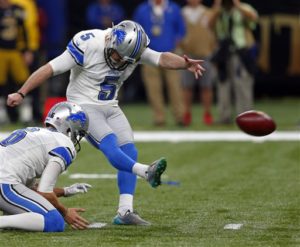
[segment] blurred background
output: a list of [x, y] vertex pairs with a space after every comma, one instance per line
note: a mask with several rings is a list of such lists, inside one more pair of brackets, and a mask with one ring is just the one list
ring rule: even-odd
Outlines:
[[[294, 115], [300, 120], [300, 107], [299, 103], [300, 91], [300, 0], [276, 0], [270, 1], [248, 0], [243, 2], [251, 5], [258, 13], [259, 17], [257, 26], [253, 31], [258, 49], [258, 53], [256, 61], [257, 67], [254, 77], [254, 101], [259, 103], [268, 100], [273, 107], [270, 111], [275, 111], [277, 101], [279, 109], [281, 99], [289, 99], [288, 107], [293, 106]], [[26, 49], [31, 53], [32, 57], [27, 64], [30, 73], [45, 63], [63, 52], [70, 39], [79, 31], [92, 28], [106, 28], [104, 24], [110, 25], [113, 18], [118, 22], [124, 19], [132, 19], [136, 9], [144, 1], [132, 0], [123, 1], [119, 0], [109, 1], [83, 0], [10, 0], [15, 4], [22, 8], [25, 14], [24, 30], [28, 43]], [[5, 104], [6, 96], [20, 87], [21, 83], [13, 83], [13, 78], [9, 75], [5, 86], [1, 85], [0, 112], [0, 125], [4, 130], [7, 125], [12, 123], [35, 124], [41, 124], [44, 115], [49, 106], [58, 100], [63, 100], [68, 82], [68, 73], [55, 77], [33, 92], [26, 100], [20, 109], [7, 111]], [[123, 86], [120, 96], [120, 103], [125, 106], [135, 105], [133, 116], [138, 110], [143, 111], [143, 105], [147, 105], [147, 98], [139, 66]], [[111, 19], [105, 17], [101, 24], [93, 21], [92, 15], [96, 15], [90, 7], [94, 4], [102, 5], [113, 4], [117, 6], [117, 10], [110, 12]], [[217, 98], [217, 89], [213, 85], [213, 100], [212, 113], [215, 119], [211, 126], [218, 121], [216, 108]], [[193, 96], [193, 113], [201, 115], [198, 104], [197, 96]], [[188, 3], [183, 0], [173, 0], [182, 9]], [[195, 125], [204, 125], [201, 120], [195, 120], [189, 128], [199, 128]], [[26, 50], [22, 46], [22, 38], [18, 38], [18, 48], [23, 54]], [[213, 7], [214, 1], [205, 0], [201, 3], [208, 7]], [[149, 127], [153, 122], [151, 116], [147, 118]], [[129, 107], [127, 114], [132, 114]], [[200, 90], [196, 84], [195, 90]], [[167, 125], [161, 127], [171, 127]], [[0, 47], [0, 50], [6, 48]], [[151, 115], [150, 111], [146, 112]]]

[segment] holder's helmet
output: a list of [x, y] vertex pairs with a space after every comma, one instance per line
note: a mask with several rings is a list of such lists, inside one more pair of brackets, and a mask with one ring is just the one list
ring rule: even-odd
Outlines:
[[[147, 46], [149, 45], [150, 41], [144, 30], [141, 25], [133, 21], [126, 20], [113, 27], [106, 41], [104, 52], [106, 62], [110, 68], [117, 70], [123, 70], [130, 64], [136, 63]], [[115, 60], [110, 56], [116, 51], [121, 58], [121, 62]]]
[[[74, 103], [66, 102], [58, 103], [51, 108], [44, 122], [47, 127], [52, 126], [59, 132], [67, 136], [71, 139], [75, 146], [77, 145], [82, 138], [86, 135], [88, 128], [89, 121], [88, 116], [80, 106]], [[80, 144], [79, 147], [80, 150]]]

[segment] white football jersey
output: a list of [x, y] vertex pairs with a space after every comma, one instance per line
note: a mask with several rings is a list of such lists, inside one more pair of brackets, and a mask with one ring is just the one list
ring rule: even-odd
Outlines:
[[63, 172], [72, 162], [75, 158], [76, 152], [74, 145], [68, 137], [61, 133], [42, 128], [37, 128], [33, 127], [31, 128], [21, 129], [15, 131], [5, 139], [0, 142], [0, 183], [18, 184], [20, 183], [28, 185], [36, 178], [40, 178], [50, 159], [58, 159], [63, 161], [64, 167], [61, 168]]
[[118, 92], [123, 83], [132, 73], [138, 64], [130, 64], [125, 70], [121, 71], [111, 69], [106, 63], [104, 53], [106, 35], [112, 30], [110, 28], [105, 30], [100, 30], [98, 29], [82, 31], [76, 34], [67, 46], [67, 49], [78, 65], [71, 68], [70, 81], [67, 90], [67, 97], [69, 101], [81, 104], [88, 103], [105, 105], [109, 104], [114, 105], [118, 104], [117, 98]]

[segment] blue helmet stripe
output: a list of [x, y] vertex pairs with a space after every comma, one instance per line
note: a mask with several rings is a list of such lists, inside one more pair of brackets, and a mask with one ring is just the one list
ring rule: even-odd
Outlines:
[[66, 167], [67, 167], [71, 164], [73, 159], [71, 151], [68, 148], [64, 147], [58, 147], [54, 149], [49, 152], [49, 154], [57, 157], [60, 157], [63, 161]]
[[132, 54], [128, 57], [135, 58], [136, 55], [140, 49], [141, 45], [141, 39], [142, 37], [141, 32], [139, 29], [137, 32], [137, 41], [135, 45], [134, 52], [133, 50]]
[[68, 50], [71, 54], [75, 60], [77, 64], [82, 65], [83, 65], [84, 58], [82, 50], [79, 49], [73, 42], [73, 40], [72, 40], [68, 43], [67, 48]]

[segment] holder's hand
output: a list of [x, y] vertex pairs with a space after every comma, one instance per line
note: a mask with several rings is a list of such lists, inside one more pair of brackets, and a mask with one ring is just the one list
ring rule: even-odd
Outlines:
[[87, 228], [87, 226], [89, 223], [88, 221], [79, 215], [79, 212], [83, 212], [86, 210], [82, 208], [68, 208], [67, 211], [66, 215], [64, 217], [65, 221], [74, 229], [82, 230]]
[[79, 193], [86, 193], [89, 191], [87, 190], [93, 187], [89, 184], [85, 183], [76, 183], [68, 187], [64, 187], [63, 190], [64, 188], [64, 195], [65, 197], [69, 197]]

